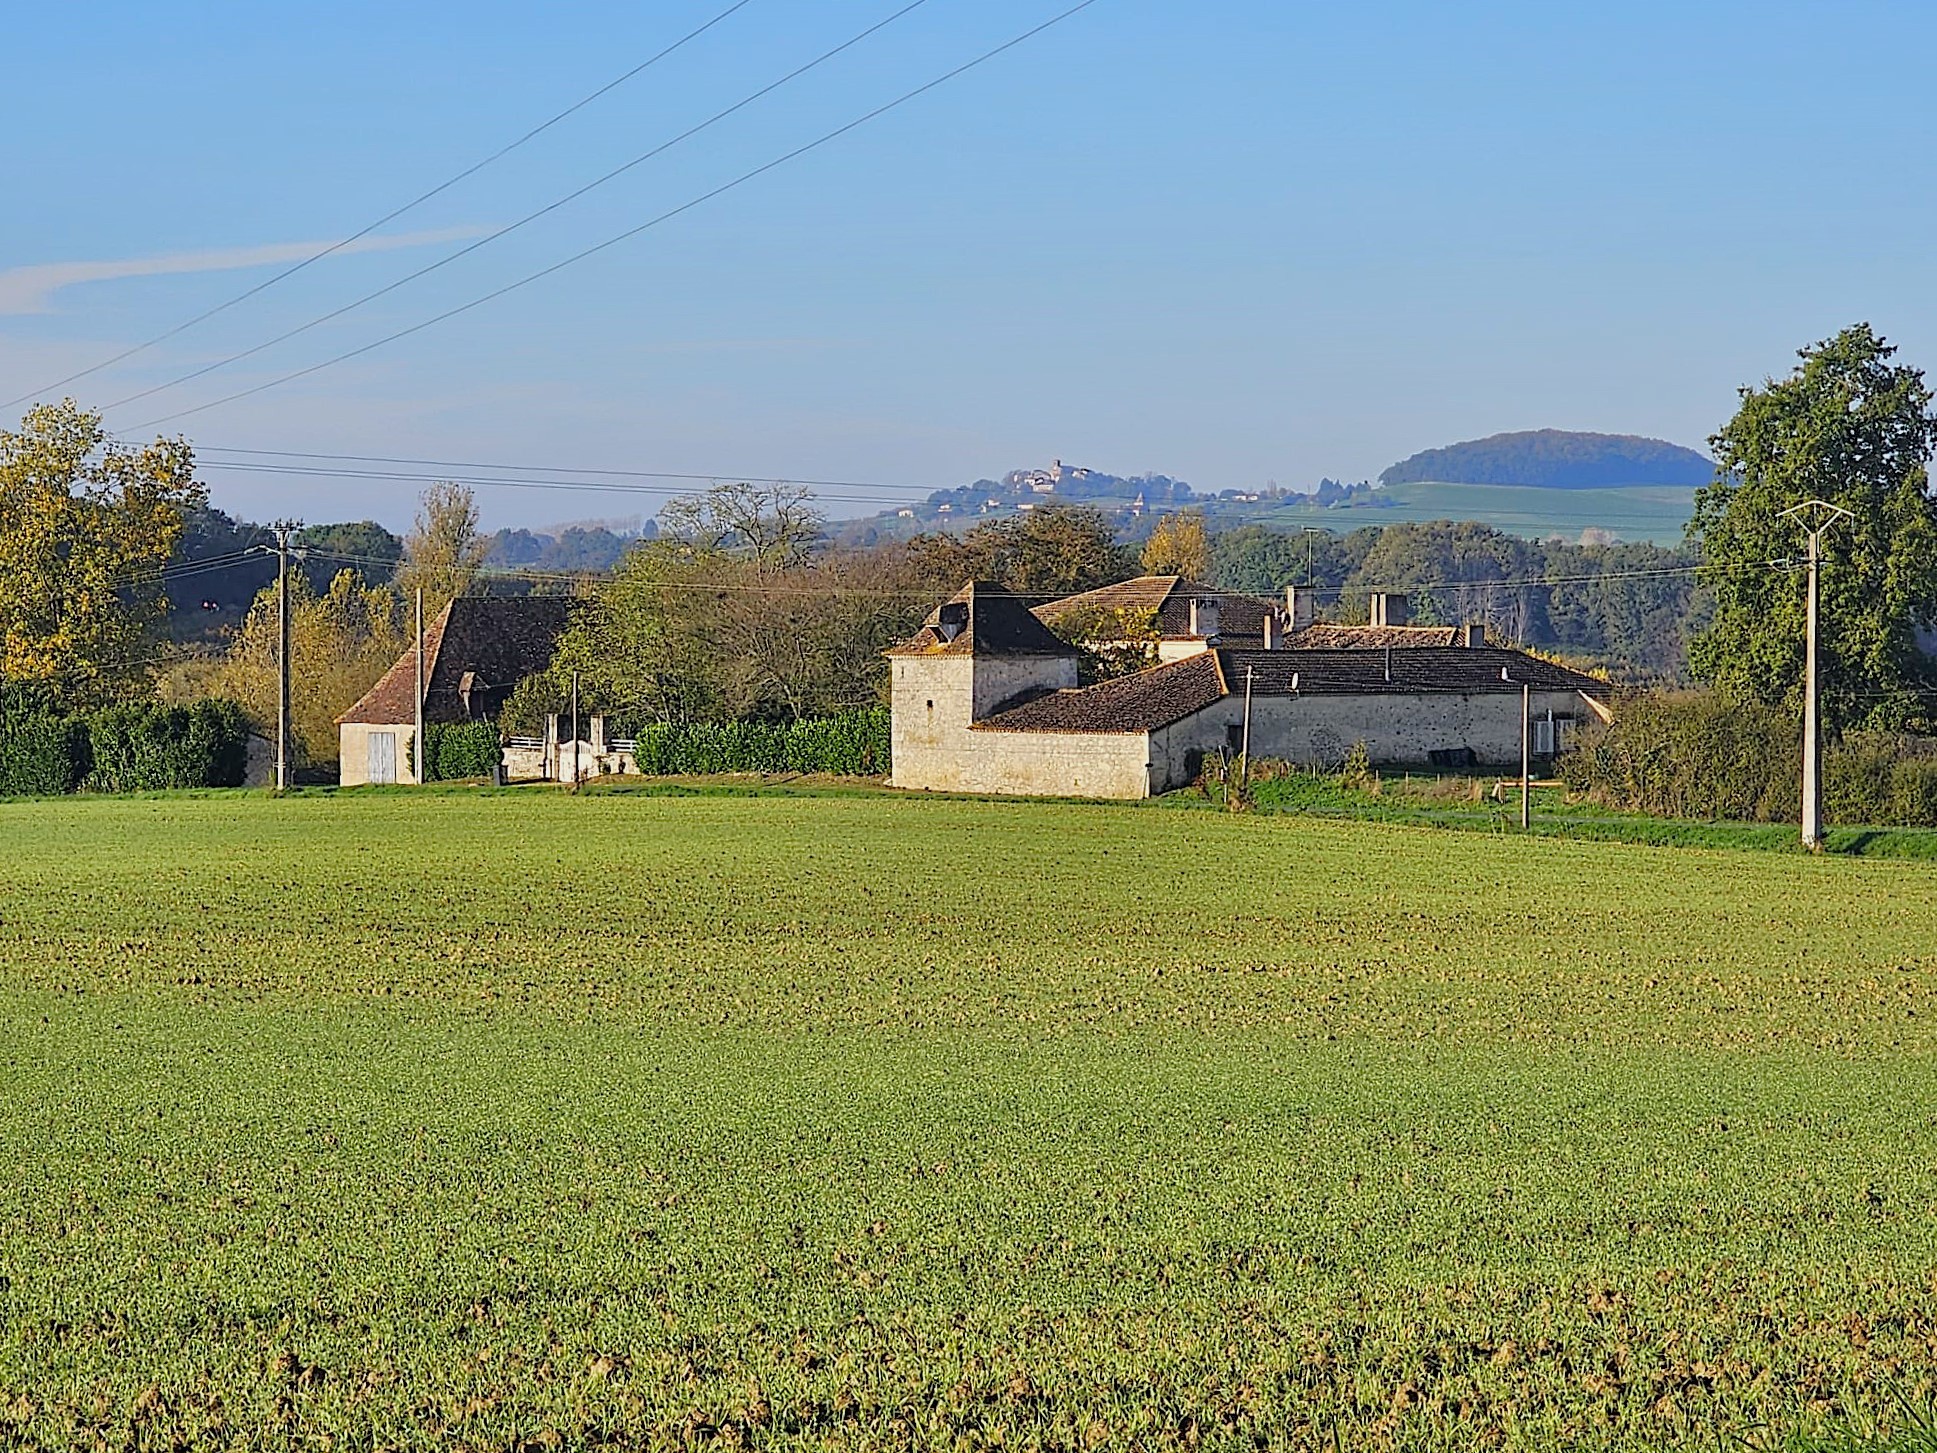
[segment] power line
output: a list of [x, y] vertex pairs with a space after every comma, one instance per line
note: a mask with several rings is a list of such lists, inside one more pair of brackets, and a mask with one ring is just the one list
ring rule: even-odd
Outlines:
[[350, 360], [434, 326], [530, 284], [651, 229], [821, 147], [1011, 49], [1094, 4], [1097, 0], [1082, 1], [1003, 43], [828, 132], [636, 226], [493, 291], [352, 350], [204, 404], [146, 421], [131, 427], [142, 430], [196, 414], [275, 388]]
[[739, 101], [573, 191], [396, 280], [258, 344], [171, 379], [123, 397], [105, 406], [110, 411], [213, 373], [334, 320], [489, 245], [580, 198], [707, 129], [791, 81], [824, 64], [928, 1], [910, 0], [901, 9]]
[[[401, 465], [440, 470], [499, 471], [530, 475], [549, 473], [648, 480], [668, 480], [690, 482], [732, 482], [904, 493], [908, 490], [955, 493], [956, 487], [794, 477], [765, 477], [734, 471], [703, 473], [460, 461], [405, 457], [236, 448], [197, 445], [198, 456], [210, 453], [258, 457]], [[255, 467], [202, 460], [205, 467], [237, 469]], [[331, 473], [317, 468], [316, 473]]]
[[743, 8], [752, 0], [736, 0], [724, 10], [631, 69], [489, 155], [354, 232], [263, 281], [172, 328], [99, 363], [0, 405], [10, 408], [129, 359], [212, 318], [352, 244], [497, 161], [617, 87], [634, 78]]

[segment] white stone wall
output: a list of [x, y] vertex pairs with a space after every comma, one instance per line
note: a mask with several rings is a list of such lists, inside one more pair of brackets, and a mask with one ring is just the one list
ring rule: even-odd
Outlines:
[[410, 724], [380, 724], [346, 723], [339, 725], [339, 784], [346, 786], [369, 785], [368, 765], [369, 737], [377, 733], [393, 733], [396, 740], [396, 783], [414, 783], [411, 743], [415, 728]]
[[1075, 686], [1075, 663], [1071, 658], [897, 656], [891, 659], [893, 785], [914, 789], [1042, 795], [1142, 797], [1149, 791], [1147, 738], [1142, 734], [1118, 735], [975, 731], [970, 726], [1023, 692]]
[[[1312, 696], [1254, 698], [1251, 737], [1252, 757], [1277, 757], [1300, 763], [1336, 764], [1356, 741], [1364, 741], [1373, 766], [1421, 766], [1429, 764], [1431, 751], [1471, 748], [1482, 767], [1518, 769], [1521, 749], [1520, 695], [1511, 691], [1469, 694], [1435, 693], [1352, 696]], [[1544, 718], [1548, 711], [1584, 723], [1594, 714], [1576, 691], [1535, 692], [1530, 700], [1533, 718]], [[1209, 732], [1197, 732], [1196, 747], [1223, 745], [1222, 720]], [[1241, 716], [1241, 698], [1233, 697], [1218, 705], [1226, 709], [1235, 703]], [[1227, 711], [1223, 720], [1238, 720]]]

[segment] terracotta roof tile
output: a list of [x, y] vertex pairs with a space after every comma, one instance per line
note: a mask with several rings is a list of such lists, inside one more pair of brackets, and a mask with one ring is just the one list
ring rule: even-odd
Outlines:
[[1035, 606], [1033, 613], [1048, 624], [1079, 611], [1153, 611], [1159, 635], [1165, 639], [1201, 639], [1191, 631], [1190, 601], [1201, 598], [1215, 599], [1219, 606], [1219, 640], [1263, 641], [1265, 613], [1278, 610], [1275, 602], [1223, 590], [1177, 575], [1148, 575]]
[[1098, 733], [1132, 733], [1156, 730], [1210, 705], [1226, 694], [1216, 652], [1207, 652], [1085, 688], [1047, 693], [973, 725], [975, 730]]
[[1501, 694], [1516, 692], [1523, 681], [1538, 690], [1578, 691], [1604, 701], [1612, 690], [1607, 682], [1517, 651], [1502, 648], [1416, 647], [1409, 649], [1211, 650], [1125, 677], [1074, 690], [1049, 692], [973, 725], [976, 730], [1087, 733], [1136, 733], [1160, 729], [1243, 689], [1246, 671], [1251, 670], [1254, 696], [1292, 695], [1300, 695]]
[[1460, 628], [1455, 626], [1385, 626], [1316, 623], [1285, 635], [1284, 644], [1287, 649], [1366, 649], [1434, 647], [1451, 647], [1459, 644]]

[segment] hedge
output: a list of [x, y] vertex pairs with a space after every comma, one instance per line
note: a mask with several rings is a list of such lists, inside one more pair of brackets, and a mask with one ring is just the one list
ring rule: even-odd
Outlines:
[[502, 761], [502, 749], [498, 727], [490, 721], [426, 724], [426, 777], [432, 781], [490, 777]]
[[0, 719], [0, 796], [34, 796], [66, 794], [78, 790], [91, 765], [87, 723], [40, 712], [22, 712]]
[[249, 726], [240, 706], [227, 700], [204, 700], [187, 707], [152, 704], [125, 704], [104, 709], [87, 720], [92, 765], [82, 785], [89, 791], [119, 792], [198, 787], [240, 787], [245, 780]]
[[703, 775], [734, 772], [761, 773], [808, 773], [857, 776], [886, 776], [890, 767], [890, 713], [885, 707], [790, 723], [737, 722], [650, 725], [639, 732], [633, 754], [638, 772], [648, 775]]
[[0, 708], [0, 795], [59, 795], [80, 790], [109, 792], [188, 787], [239, 787], [245, 778], [249, 729], [241, 708], [231, 701], [209, 700], [185, 708], [146, 703], [112, 706], [87, 717], [66, 716], [43, 706], [25, 706], [11, 696]]
[[[1733, 703], [1715, 692], [1625, 696], [1616, 702], [1613, 723], [1589, 730], [1557, 763], [1556, 771], [1570, 791], [1616, 807], [1672, 818], [1716, 820], [1797, 821], [1800, 813], [1801, 727], [1792, 715], [1775, 707]], [[1937, 741], [1878, 733], [1851, 733], [1824, 749], [1823, 800], [1825, 819], [1839, 824], [1937, 826]]]

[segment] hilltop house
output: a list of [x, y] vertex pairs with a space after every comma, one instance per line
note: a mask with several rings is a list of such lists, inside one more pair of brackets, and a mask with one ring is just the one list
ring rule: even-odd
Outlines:
[[[424, 634], [424, 721], [429, 724], [494, 718], [510, 692], [523, 678], [549, 666], [558, 639], [568, 623], [570, 600], [564, 597], [456, 597], [426, 626]], [[411, 744], [416, 714], [416, 651], [414, 642], [363, 697], [338, 719], [341, 781], [344, 786], [415, 781]]]
[[1538, 752], [1551, 758], [1577, 721], [1608, 717], [1608, 683], [1517, 651], [1485, 646], [1479, 632], [1461, 633], [1461, 644], [1302, 646], [1279, 643], [1232, 646], [1198, 614], [1191, 652], [1125, 677], [1078, 688], [1076, 651], [1012, 594], [989, 582], [973, 581], [931, 614], [916, 635], [890, 649], [894, 784], [902, 787], [1003, 793], [1139, 798], [1187, 784], [1196, 778], [1206, 752], [1239, 748], [1248, 689], [1251, 753], [1309, 763], [1336, 763], [1359, 741], [1375, 766], [1499, 767], [1519, 763], [1524, 685]]

